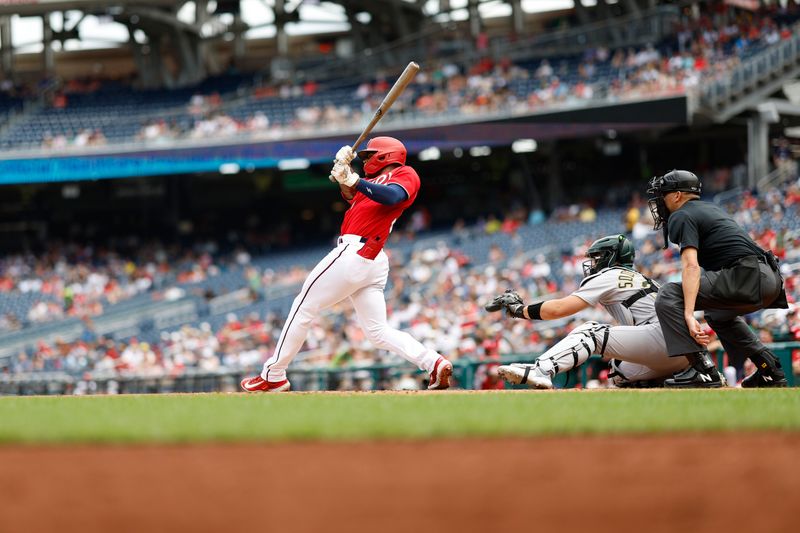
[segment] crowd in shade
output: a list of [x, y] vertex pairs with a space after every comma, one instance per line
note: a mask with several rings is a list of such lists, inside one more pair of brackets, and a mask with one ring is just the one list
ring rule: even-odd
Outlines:
[[[586, 249], [599, 235], [592, 234], [592, 221], [586, 221], [586, 236], [569, 243], [553, 242], [551, 247], [531, 250], [519, 235], [523, 229], [539, 222], [518, 209], [502, 217], [489, 217], [477, 224], [457, 223], [449, 235], [405, 254], [388, 249], [392, 268], [386, 294], [390, 325], [407, 331], [430, 347], [456, 361], [463, 358], [485, 362], [475, 380], [480, 388], [503, 387], [490, 370], [502, 354], [539, 354], [579, 324], [589, 320], [612, 322], [602, 309], [589, 309], [570, 319], [551, 322], [523, 321], [485, 312], [482, 306], [508, 287], [516, 290], [529, 302], [565, 295], [577, 288], [583, 276], [582, 266]], [[41, 343], [32, 350], [20, 352], [3, 371], [9, 373], [60, 371], [72, 374], [178, 376], [190, 369], [205, 371], [228, 369], [247, 371], [258, 368], [273, 351], [285, 317], [256, 296], [261, 305], [249, 306], [246, 313], [229, 313], [217, 328], [204, 321], [162, 331], [157, 339], [149, 341], [133, 338], [118, 340], [96, 336], [88, 326], [82, 339], [72, 342]], [[788, 310], [767, 310], [747, 317], [765, 341], [800, 340], [800, 272], [800, 182], [793, 182], [760, 195], [747, 191], [723, 204], [762, 247], [772, 249], [780, 259], [790, 305]], [[11, 282], [15, 290], [41, 290], [80, 281], [86, 294], [102, 293], [121, 274], [129, 280], [115, 289], [122, 292], [139, 290], [192, 273], [185, 265], [200, 265], [204, 275], [214, 275], [212, 254], [172, 262], [169, 253], [156, 247], [149, 250], [150, 261], [139, 265], [118, 257], [106, 257], [103, 274], [85, 272], [85, 264], [62, 257], [17, 258], [3, 265], [6, 290]], [[344, 303], [324, 313], [311, 327], [306, 344], [295, 364], [297, 368], [335, 368], [401, 362], [397, 356], [373, 348], [363, 334], [350, 307]], [[659, 282], [680, 280], [680, 258], [675, 246], [663, 250], [661, 233], [652, 231], [652, 220], [645, 202], [635, 196], [619, 221], [619, 228], [633, 239], [637, 250], [637, 269]], [[308, 271], [298, 266], [279, 273], [253, 266], [245, 251], [237, 254], [247, 275], [245, 285], [257, 295], [267, 287], [282, 285], [296, 288]], [[466, 244], [480, 238], [504, 235], [512, 240], [511, 248], [491, 244], [484, 258], [464, 253]], [[412, 388], [420, 381], [409, 374], [392, 387]], [[20, 270], [41, 275], [38, 283], [31, 275], [13, 277]], [[606, 374], [599, 368], [592, 383], [602, 383]], [[795, 372], [800, 374], [800, 353], [795, 354]], [[738, 380], [745, 370], [739, 361]]]
[[97, 146], [103, 146], [107, 144], [107, 140], [101, 128], [86, 128], [81, 130], [73, 136], [69, 137], [62, 133], [53, 135], [50, 131], [44, 133], [41, 145], [43, 149], [61, 150], [71, 146], [79, 148]]

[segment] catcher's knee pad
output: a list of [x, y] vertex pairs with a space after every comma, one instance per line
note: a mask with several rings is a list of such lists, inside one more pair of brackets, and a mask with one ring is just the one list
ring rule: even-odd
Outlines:
[[539, 365], [542, 370], [555, 374], [566, 371], [578, 366], [584, 362], [594, 353], [603, 353], [608, 339], [608, 333], [610, 326], [593, 322], [588, 322], [575, 328], [563, 339], [543, 354], [539, 359]]
[[585, 339], [590, 339], [593, 345], [590, 354], [595, 353], [602, 355], [604, 355], [605, 350], [608, 340], [611, 326], [607, 324], [601, 324], [597, 322], [592, 321], [582, 324], [571, 331], [570, 335], [581, 334]]

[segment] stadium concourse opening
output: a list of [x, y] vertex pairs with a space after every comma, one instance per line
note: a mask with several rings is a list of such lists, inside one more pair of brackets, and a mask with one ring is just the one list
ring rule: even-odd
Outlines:
[[[5, 185], [0, 203], [0, 247], [6, 251], [39, 250], [49, 240], [92, 243], [124, 248], [126, 243], [156, 240], [186, 244], [209, 239], [218, 241], [221, 248], [243, 244], [255, 252], [330, 242], [337, 232], [346, 205], [327, 178], [331, 166], [325, 162], [294, 170], [238, 168], [214, 173], [186, 174], [117, 179]], [[685, 128], [675, 128], [657, 135], [606, 131], [602, 136], [537, 142], [535, 151], [518, 153], [510, 145], [486, 147], [484, 151], [458, 148], [438, 151], [435, 161], [418, 153], [408, 157], [421, 176], [422, 188], [413, 209], [398, 221], [394, 232], [401, 233], [410, 226], [414, 212], [425, 213], [425, 229], [449, 229], [457, 222], [469, 224], [518, 209], [541, 212], [546, 216], [569, 204], [590, 204], [596, 209], [626, 207], [632, 196], [643, 194], [645, 182], [655, 173], [672, 167], [677, 161], [689, 168], [712, 170], [741, 165], [747, 139], [740, 127], [717, 127], [712, 135], [700, 135]], [[708, 182], [708, 193], [738, 184]]]

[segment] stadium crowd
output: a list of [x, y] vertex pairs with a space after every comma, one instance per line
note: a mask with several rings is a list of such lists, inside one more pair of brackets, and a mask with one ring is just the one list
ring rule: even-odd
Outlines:
[[[554, 243], [547, 249], [528, 250], [520, 229], [542, 222], [519, 207], [502, 217], [490, 216], [476, 224], [457, 223], [448, 237], [404, 254], [388, 250], [393, 267], [387, 294], [390, 323], [456, 361], [462, 358], [486, 362], [476, 377], [478, 387], [502, 386], [489, 370], [501, 354], [539, 354], [573, 327], [588, 320], [612, 321], [601, 309], [590, 309], [571, 319], [552, 322], [515, 321], [482, 311], [482, 305], [507, 288], [515, 288], [529, 302], [575, 291], [581, 279], [585, 250], [598, 235], [592, 234], [593, 219], [586, 218], [587, 236], [571, 243]], [[308, 270], [297, 266], [280, 273], [251, 264], [249, 254], [239, 249], [236, 256], [245, 274], [245, 283], [261, 304], [243, 314], [229, 313], [221, 326], [214, 328], [206, 321], [161, 332], [153, 343], [135, 338], [116, 340], [93, 334], [90, 319], [83, 337], [75, 342], [40, 343], [35, 349], [20, 352], [3, 371], [11, 374], [60, 371], [75, 375], [98, 373], [108, 375], [179, 376], [188, 369], [204, 371], [256, 369], [273, 351], [284, 318], [263, 301], [263, 289], [280, 284], [294, 286], [303, 280]], [[71, 285], [82, 294], [109, 298], [170, 285], [167, 281], [190, 280], [192, 275], [213, 276], [220, 272], [211, 252], [172, 263], [170, 253], [153, 246], [141, 255], [151, 259], [138, 265], [113, 254], [101, 254], [103, 268], [93, 271], [79, 258], [90, 251], [75, 249], [68, 255], [5, 260], [0, 285], [6, 291], [36, 290], [53, 295]], [[800, 340], [800, 273], [800, 179], [760, 195], [745, 191], [724, 204], [761, 246], [772, 249], [781, 260], [791, 309], [769, 310], [748, 317], [765, 340]], [[298, 356], [298, 368], [335, 368], [401, 361], [396, 356], [373, 349], [357, 324], [353, 311], [346, 306], [326, 314], [311, 327], [304, 352]], [[680, 262], [675, 246], [662, 251], [660, 234], [652, 231], [652, 220], [645, 202], [635, 195], [618, 224], [633, 239], [637, 249], [637, 266], [644, 274], [662, 282], [680, 279]], [[485, 257], [472, 257], [463, 251], [465, 243], [490, 235], [510, 236], [513, 246], [510, 250], [491, 244]], [[412, 387], [420, 382], [408, 374], [392, 386]], [[606, 374], [598, 366], [593, 383], [602, 383]], [[741, 380], [744, 363], [731, 361]], [[795, 372], [800, 374], [800, 349], [795, 353]], [[586, 211], [585, 206], [570, 211]]]
[[110, 306], [141, 295], [148, 295], [151, 300], [173, 300], [189, 293], [211, 298], [217, 295], [196, 285], [231, 268], [240, 268], [251, 289], [258, 291], [271, 285], [296, 284], [304, 278], [303, 269], [292, 268], [282, 272], [275, 272], [268, 268], [259, 269], [250, 265], [250, 253], [240, 246], [224, 251], [219, 251], [219, 244], [214, 242], [199, 242], [191, 246], [169, 245], [159, 242], [141, 242], [138, 238], [132, 237], [116, 246], [101, 246], [51, 242], [46, 251], [39, 253], [9, 254], [0, 258], [0, 296], [32, 296], [36, 301], [22, 318], [5, 309], [0, 315], [0, 333], [69, 317], [85, 319], [100, 315]]
[[[45, 253], [12, 255], [0, 258], [0, 304], [25, 294], [34, 300], [23, 316], [4, 310], [0, 314], [0, 334], [72, 317], [85, 320], [84, 336], [74, 342], [39, 342], [35, 349], [21, 351], [0, 370], [10, 374], [64, 372], [73, 375], [100, 373], [116, 375], [180, 375], [188, 370], [255, 369], [273, 351], [284, 317], [270, 309], [266, 289], [297, 286], [309, 272], [299, 265], [277, 272], [252, 261], [255, 250], [234, 249], [221, 252], [214, 243], [201, 243], [186, 249], [136, 241], [116, 250], [73, 244], [53, 245]], [[585, 223], [586, 237], [573, 243], [554, 243], [546, 250], [528, 250], [521, 232], [548, 219], [541, 210], [516, 208], [469, 225], [458, 221], [449, 236], [425, 248], [405, 253], [390, 253], [393, 266], [387, 294], [391, 323], [450, 358], [487, 361], [478, 378], [480, 387], [502, 386], [488, 370], [501, 354], [541, 352], [577, 324], [587, 320], [610, 321], [604, 311], [588, 310], [573, 320], [544, 323], [510, 320], [485, 313], [481, 307], [495, 294], [513, 286], [529, 301], [570, 293], [580, 282], [585, 249], [598, 235], [592, 232], [600, 207], [577, 203], [551, 212], [550, 221]], [[636, 49], [591, 48], [578, 58], [551, 58], [524, 65], [485, 57], [471, 66], [444, 62], [426, 66], [392, 113], [471, 114], [498, 111], [527, 111], [603, 98], [616, 100], [684, 93], [706, 80], [725, 76], [747, 53], [794, 36], [800, 5], [789, 3], [784, 9], [773, 5], [753, 14], [715, 1], [713, 10], [704, 16], [685, 15], [669, 41]], [[381, 76], [353, 87], [354, 108], [323, 104], [296, 107], [289, 123], [273, 121], [261, 110], [242, 118], [234, 113], [236, 102], [227, 102], [217, 93], [193, 95], [178, 115], [147, 119], [136, 138], [155, 143], [182, 138], [205, 139], [238, 135], [279, 136], [283, 133], [349, 125], [372, 113], [390, 85]], [[745, 191], [726, 204], [761, 246], [774, 250], [782, 262], [791, 309], [767, 311], [748, 317], [766, 340], [800, 340], [800, 259], [800, 182], [795, 181], [761, 195]], [[169, 300], [192, 294], [211, 299], [202, 282], [236, 268], [241, 274], [240, 286], [264, 307], [228, 315], [220, 327], [202, 321], [163, 331], [154, 339], [104, 337], [93, 332], [92, 320], [115, 304], [141, 296]], [[397, 357], [372, 349], [349, 309], [324, 315], [311, 330], [298, 366], [337, 367], [398, 361]], [[647, 275], [662, 282], [679, 279], [679, 259], [675, 247], [663, 250], [644, 201], [635, 195], [620, 222], [620, 231], [626, 231], [637, 244], [637, 266]], [[257, 102], [312, 97], [327, 89], [313, 80], [302, 83], [258, 86], [246, 97]], [[45, 133], [41, 146], [52, 149], [108, 143], [101, 129], [93, 127], [69, 135]], [[485, 257], [468, 254], [463, 245], [477, 236], [510, 235], [513, 251], [491, 245]], [[708, 192], [727, 190], [744, 168], [705, 171]], [[796, 175], [798, 165], [783, 139], [775, 143], [774, 164], [787, 175]], [[82, 93], [103, 90], [100, 82], [65, 88]], [[69, 107], [67, 95], [60, 95], [54, 107]], [[3, 82], [0, 91], [15, 95], [20, 91]], [[413, 388], [415, 379], [405, 375], [400, 386]], [[796, 373], [800, 374], [800, 354], [796, 355]]]
[[[720, 2], [709, 2], [710, 8], [697, 15], [688, 8], [669, 39], [643, 47], [611, 50], [605, 47], [588, 48], [582, 56], [544, 59], [538, 62], [516, 63], [507, 58], [496, 60], [486, 56], [471, 65], [443, 62], [427, 64], [393, 108], [393, 117], [408, 115], [434, 116], [455, 113], [470, 115], [497, 112], [528, 112], [597, 100], [616, 101], [684, 94], [706, 81], [724, 78], [750, 53], [792, 37], [796, 33], [800, 7], [792, 2], [783, 7], [773, 3], [754, 13]], [[386, 78], [379, 74], [375, 79], [359, 83], [345, 102], [334, 103], [326, 95], [331, 89], [324, 80], [308, 80], [302, 83], [272, 82], [249, 89], [245, 95], [222, 96], [217, 92], [193, 94], [183, 109], [144, 119], [135, 140], [158, 144], [180, 139], [205, 139], [243, 136], [259, 139], [273, 139], [296, 133], [341, 128], [370, 116], [389, 88]], [[80, 131], [73, 136], [46, 132], [41, 144], [43, 148], [62, 149], [68, 146], [97, 146], [106, 142], [101, 129], [92, 132]], [[292, 116], [272, 116], [272, 103], [284, 101], [293, 106]], [[91, 90], [102, 89], [102, 84], [90, 84]]]

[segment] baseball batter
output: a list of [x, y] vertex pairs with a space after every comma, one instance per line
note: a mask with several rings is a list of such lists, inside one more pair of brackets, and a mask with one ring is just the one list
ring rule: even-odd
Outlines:
[[388, 258], [383, 248], [396, 220], [416, 199], [420, 186], [420, 180], [415, 170], [406, 164], [407, 149], [399, 140], [389, 137], [375, 137], [357, 155], [363, 162], [365, 177], [361, 177], [349, 166], [356, 155], [350, 146], [344, 146], [337, 153], [330, 179], [339, 184], [342, 196], [350, 205], [345, 215], [337, 245], [309, 274], [293, 304], [271, 357], [264, 363], [262, 374], [242, 380], [241, 387], [248, 392], [266, 391], [271, 392], [289, 391], [290, 385], [285, 370], [304, 343], [309, 327], [320, 311], [346, 299], [353, 305], [360, 324], [366, 335], [375, 346], [398, 354], [429, 373], [429, 389], [447, 389], [453, 368], [450, 362], [435, 351], [428, 349], [408, 334], [388, 327], [384, 292], [389, 270]]
[[610, 376], [614, 384], [621, 387], [651, 386], [687, 366], [685, 361], [678, 362], [668, 356], [666, 345], [655, 311], [655, 297], [659, 287], [633, 268], [635, 253], [632, 243], [623, 235], [613, 235], [596, 240], [587, 251], [588, 260], [583, 265], [585, 276], [579, 288], [569, 296], [525, 306], [518, 295], [512, 291], [499, 295], [485, 308], [489, 311], [496, 311], [504, 308], [512, 317], [533, 320], [550, 320], [570, 316], [590, 306], [602, 305], [620, 325], [616, 326], [594, 322], [588, 322], [574, 329], [571, 333], [540, 356], [534, 364], [516, 364], [500, 366], [497, 371], [504, 380], [515, 384], [526, 384], [534, 388], [553, 389], [552, 379], [556, 374], [566, 372], [582, 364], [593, 354], [600, 354], [605, 360], [612, 359]]

